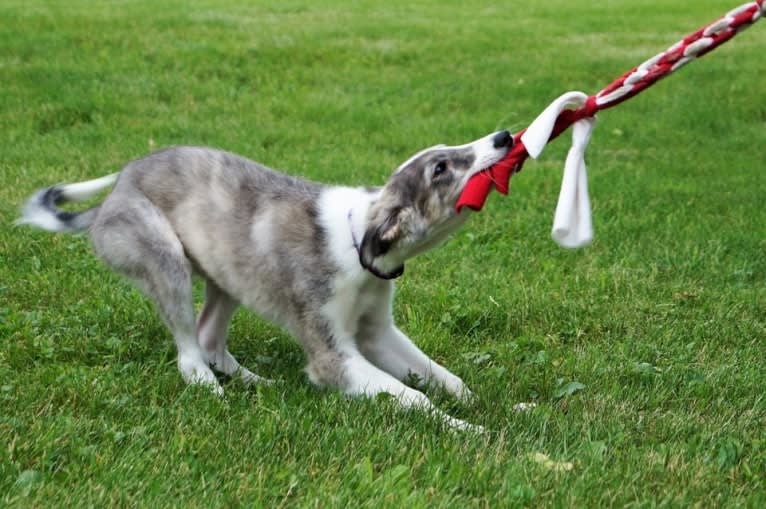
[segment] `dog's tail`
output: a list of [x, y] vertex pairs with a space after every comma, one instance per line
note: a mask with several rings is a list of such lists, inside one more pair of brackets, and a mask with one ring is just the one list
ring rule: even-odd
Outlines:
[[15, 221], [16, 225], [31, 225], [48, 231], [73, 233], [82, 231], [87, 229], [93, 221], [100, 205], [81, 212], [70, 212], [59, 209], [57, 205], [67, 202], [79, 202], [89, 199], [100, 191], [114, 184], [119, 174], [115, 173], [107, 176], [92, 180], [78, 183], [57, 185], [37, 191], [26, 203], [22, 209], [20, 218]]

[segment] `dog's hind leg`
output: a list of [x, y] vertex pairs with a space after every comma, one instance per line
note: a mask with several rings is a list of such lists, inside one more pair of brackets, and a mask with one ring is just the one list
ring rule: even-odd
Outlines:
[[223, 374], [231, 376], [238, 375], [245, 384], [263, 383], [271, 383], [272, 381], [257, 375], [240, 365], [227, 348], [227, 335], [229, 322], [239, 304], [231, 297], [220, 289], [213, 281], [208, 279], [206, 283], [206, 294], [205, 301], [197, 322], [197, 332], [200, 345], [206, 354], [213, 369]]
[[161, 316], [173, 335], [178, 353], [177, 363], [182, 376], [187, 383], [209, 385], [217, 394], [222, 395], [223, 391], [210, 367], [197, 339], [192, 292], [192, 266], [185, 254], [183, 246], [167, 219], [149, 200], [142, 196], [131, 195], [105, 202], [90, 231], [95, 249], [102, 259], [116, 271], [128, 277], [148, 296], [154, 301]]

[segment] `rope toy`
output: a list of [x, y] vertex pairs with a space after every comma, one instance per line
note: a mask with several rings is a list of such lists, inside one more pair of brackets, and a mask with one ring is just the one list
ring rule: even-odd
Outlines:
[[[753, 24], [766, 14], [765, 0], [757, 0], [735, 8], [722, 17], [691, 34], [669, 48], [626, 73], [595, 95], [589, 96], [581, 92], [568, 92], [557, 99], [526, 129], [514, 135], [515, 144], [502, 161], [471, 177], [455, 206], [458, 212], [464, 207], [477, 211], [481, 210], [492, 188], [504, 195], [508, 194], [510, 177], [521, 170], [527, 157], [537, 158], [548, 143], [573, 126], [573, 143], [566, 160], [563, 179], [552, 232], [553, 239], [563, 247], [583, 247], [593, 240], [590, 203], [587, 188], [587, 178], [584, 156], [595, 122], [595, 114], [617, 105], [638, 94], [660, 80], [694, 60], [710, 52]], [[572, 105], [577, 109], [567, 109]]]

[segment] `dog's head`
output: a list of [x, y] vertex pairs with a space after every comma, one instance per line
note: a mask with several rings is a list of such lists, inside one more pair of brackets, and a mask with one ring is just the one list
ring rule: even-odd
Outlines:
[[477, 173], [488, 168], [502, 159], [513, 144], [513, 137], [506, 131], [499, 131], [465, 145], [451, 147], [440, 145], [419, 152], [405, 162], [394, 172], [369, 210], [367, 218], [367, 227], [359, 249], [361, 265], [375, 272], [394, 275], [399, 273], [405, 260], [436, 245], [445, 239], [462, 224], [468, 215], [468, 210], [456, 213], [456, 203], [469, 179]]

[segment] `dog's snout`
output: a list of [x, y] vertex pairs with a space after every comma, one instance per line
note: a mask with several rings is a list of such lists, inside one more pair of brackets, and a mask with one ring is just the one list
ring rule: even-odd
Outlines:
[[513, 142], [513, 138], [507, 130], [504, 130], [499, 132], [494, 136], [493, 141], [493, 146], [497, 149], [511, 146]]

